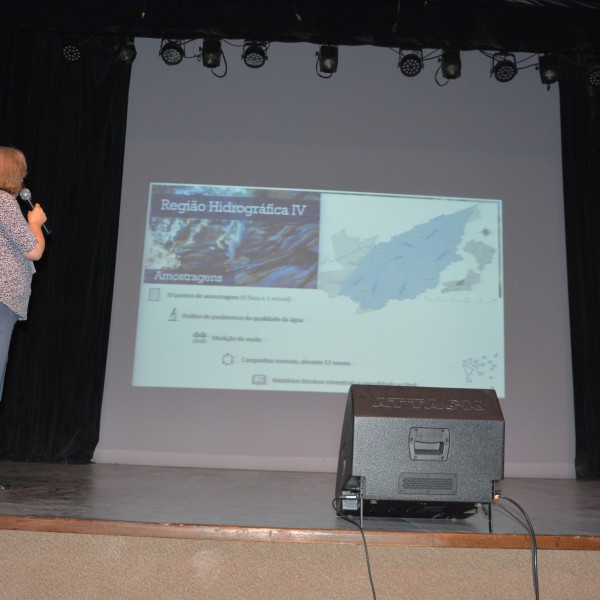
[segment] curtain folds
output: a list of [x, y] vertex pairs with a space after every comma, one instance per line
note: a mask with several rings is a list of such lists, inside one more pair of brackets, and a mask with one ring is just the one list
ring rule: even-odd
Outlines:
[[[113, 61], [113, 36], [90, 36], [84, 44], [82, 61], [70, 64], [61, 57], [62, 38], [55, 34], [6, 32], [0, 43], [0, 75], [4, 84], [0, 104], [0, 144], [16, 146], [24, 151], [30, 163], [27, 185], [46, 210], [53, 233], [49, 236], [46, 253], [37, 266], [28, 321], [17, 324], [13, 337], [3, 399], [0, 405], [0, 459], [32, 461], [85, 463], [91, 460], [98, 439], [114, 275], [129, 82], [131, 67]], [[600, 220], [600, 89], [592, 93], [581, 74], [581, 67], [573, 56], [562, 63], [560, 88], [564, 191], [576, 428], [576, 470], [578, 479], [600, 479], [600, 247], [598, 243]]]
[[26, 184], [46, 211], [51, 230], [44, 257], [36, 264], [28, 320], [17, 324], [12, 339], [0, 417], [0, 458], [27, 461], [89, 463], [98, 439], [115, 264], [130, 68], [113, 60], [114, 36], [91, 36], [84, 41], [82, 60], [68, 64], [61, 55], [62, 37], [56, 34], [9, 31], [1, 41], [0, 72], [4, 86], [0, 102], [0, 144], [22, 148], [28, 160], [29, 172]]
[[590, 89], [584, 76], [585, 57], [570, 58], [562, 64], [560, 87], [565, 218], [570, 315], [576, 439], [576, 476], [580, 479], [600, 479], [600, 246], [599, 242], [600, 222], [600, 88]]

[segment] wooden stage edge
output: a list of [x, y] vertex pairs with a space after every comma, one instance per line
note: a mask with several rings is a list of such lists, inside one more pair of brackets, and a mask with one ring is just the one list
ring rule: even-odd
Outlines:
[[[129, 522], [109, 520], [11, 516], [0, 515], [0, 530], [39, 532], [181, 539], [212, 541], [330, 544], [363, 544], [359, 530], [353, 531], [283, 528], [272, 528]], [[508, 549], [530, 549], [530, 537], [526, 534], [510, 534], [378, 531], [364, 530], [368, 545], [410, 547]], [[600, 551], [600, 537], [588, 536], [535, 535], [538, 550], [573, 550]]]

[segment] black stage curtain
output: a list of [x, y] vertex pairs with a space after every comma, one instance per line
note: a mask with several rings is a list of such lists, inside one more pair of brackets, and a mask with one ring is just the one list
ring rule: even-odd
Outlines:
[[[30, 174], [27, 184], [46, 209], [53, 230], [34, 282], [28, 322], [18, 324], [14, 333], [0, 414], [0, 458], [29, 461], [85, 463], [91, 460], [98, 438], [113, 284], [130, 67], [112, 61], [112, 36], [92, 36], [85, 41], [83, 60], [73, 64], [64, 63], [60, 53], [62, 37], [50, 34], [6, 32], [0, 43], [0, 76], [4, 84], [0, 102], [0, 144], [21, 147], [29, 158]], [[576, 426], [576, 470], [578, 479], [600, 478], [600, 244], [600, 90], [592, 93], [582, 75], [582, 60], [571, 57], [562, 65], [560, 82], [564, 189]]]
[[600, 479], [600, 88], [590, 89], [585, 78], [585, 57], [569, 58], [561, 75], [560, 88], [564, 191], [572, 356], [575, 410], [576, 446], [576, 474], [578, 479]]
[[0, 78], [4, 87], [0, 100], [0, 144], [21, 148], [28, 159], [29, 175], [25, 182], [47, 213], [51, 230], [44, 257], [36, 265], [28, 320], [15, 325], [0, 412], [0, 458], [25, 461], [89, 463], [97, 443], [107, 349], [115, 263], [130, 67], [113, 61], [114, 36], [91, 36], [84, 42], [82, 60], [68, 64], [61, 55], [62, 39], [61, 35], [8, 30], [0, 41]]

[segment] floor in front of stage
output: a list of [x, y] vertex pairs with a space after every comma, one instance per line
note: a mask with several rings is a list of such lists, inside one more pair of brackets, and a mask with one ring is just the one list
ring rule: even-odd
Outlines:
[[[0, 462], [0, 482], [7, 490], [0, 492], [0, 529], [184, 538], [267, 541], [354, 543], [359, 539], [356, 527], [336, 515], [331, 503], [335, 493], [335, 474], [96, 464], [68, 465]], [[364, 517], [364, 529], [371, 542], [382, 544], [522, 548], [529, 544], [525, 518], [514, 503], [523, 508], [532, 523], [539, 548], [600, 550], [600, 481], [508, 478], [497, 486], [506, 498], [493, 504], [491, 523], [485, 507], [460, 518], [396, 516]]]

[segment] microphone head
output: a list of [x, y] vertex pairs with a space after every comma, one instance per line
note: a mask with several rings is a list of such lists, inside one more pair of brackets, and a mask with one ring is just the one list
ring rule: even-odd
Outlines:
[[23, 188], [19, 193], [20, 198], [26, 201], [32, 200], [31, 199], [32, 195], [30, 190], [27, 188]]

